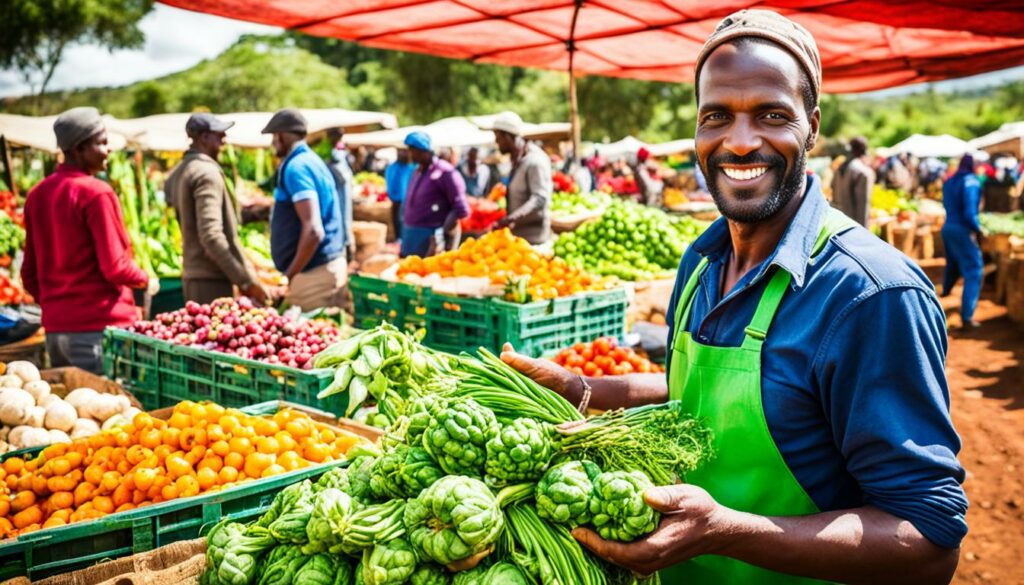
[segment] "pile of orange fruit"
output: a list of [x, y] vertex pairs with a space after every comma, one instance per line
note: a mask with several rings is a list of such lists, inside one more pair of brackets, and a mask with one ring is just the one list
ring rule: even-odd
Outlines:
[[505, 285], [512, 281], [528, 277], [526, 288], [532, 300], [549, 299], [577, 294], [589, 290], [604, 288], [604, 280], [596, 278], [559, 258], [549, 258], [535, 251], [525, 239], [514, 236], [508, 228], [489, 232], [478, 239], [469, 238], [455, 250], [424, 258], [410, 256], [400, 262], [397, 275], [400, 279], [409, 274], [424, 276], [436, 274], [442, 277], [487, 277], [494, 285]]
[[331, 460], [342, 459], [351, 447], [366, 439], [313, 420], [303, 412], [283, 408], [272, 416], [253, 416], [212, 403], [180, 402], [166, 421], [141, 412], [130, 423], [71, 443], [50, 445], [32, 459], [12, 457], [0, 463], [0, 540], [36, 530], [98, 518], [114, 513], [227, 488], [247, 480], [267, 477]]

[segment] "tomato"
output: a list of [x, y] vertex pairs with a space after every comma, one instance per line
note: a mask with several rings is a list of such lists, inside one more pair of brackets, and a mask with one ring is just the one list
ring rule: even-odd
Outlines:
[[597, 376], [601, 371], [597, 365], [592, 362], [587, 362], [583, 367], [583, 371], [584, 375], [592, 377]]
[[612, 348], [611, 344], [608, 338], [599, 338], [593, 342], [593, 350], [595, 355], [603, 356], [607, 356], [610, 352]]
[[584, 360], [588, 361], [592, 361], [594, 357], [594, 351], [592, 346], [588, 344], [588, 345], [580, 355], [582, 356]]

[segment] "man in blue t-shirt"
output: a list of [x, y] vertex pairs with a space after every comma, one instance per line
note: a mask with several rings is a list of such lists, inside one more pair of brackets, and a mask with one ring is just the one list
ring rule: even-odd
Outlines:
[[392, 204], [392, 218], [396, 240], [400, 240], [402, 232], [402, 210], [409, 183], [418, 165], [411, 161], [410, 153], [407, 148], [398, 149], [397, 159], [386, 168], [385, 175], [387, 194]]
[[271, 221], [271, 253], [276, 266], [289, 280], [288, 303], [307, 311], [323, 307], [338, 306], [342, 301], [347, 278], [346, 238], [347, 226], [339, 204], [335, 179], [325, 162], [306, 144], [307, 122], [298, 110], [284, 109], [274, 115], [262, 132], [273, 134], [273, 147], [281, 162], [278, 168]]

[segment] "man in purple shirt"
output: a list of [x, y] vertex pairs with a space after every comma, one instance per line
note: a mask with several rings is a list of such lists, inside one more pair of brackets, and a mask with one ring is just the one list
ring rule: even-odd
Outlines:
[[[436, 157], [433, 153], [430, 136], [423, 132], [417, 131], [409, 133], [404, 142], [409, 147], [411, 159], [418, 166], [410, 181], [404, 205], [401, 256], [429, 256], [437, 249], [448, 250], [458, 246], [460, 238], [459, 219], [468, 216], [470, 212], [465, 193], [465, 183], [459, 172], [449, 163]], [[443, 236], [443, 241], [438, 241], [439, 231]]]

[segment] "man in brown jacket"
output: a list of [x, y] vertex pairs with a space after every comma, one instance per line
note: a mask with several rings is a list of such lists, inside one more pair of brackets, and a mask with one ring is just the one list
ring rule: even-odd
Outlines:
[[165, 187], [168, 201], [177, 213], [182, 232], [183, 252], [183, 291], [185, 299], [207, 304], [217, 298], [234, 296], [233, 286], [237, 286], [242, 293], [259, 303], [266, 302], [267, 294], [260, 284], [252, 266], [244, 257], [238, 233], [238, 216], [234, 198], [228, 193], [222, 172], [217, 159], [224, 142], [226, 131], [235, 123], [223, 121], [208, 113], [195, 113], [186, 122], [186, 130], [192, 145], [177, 168], [169, 175]]

